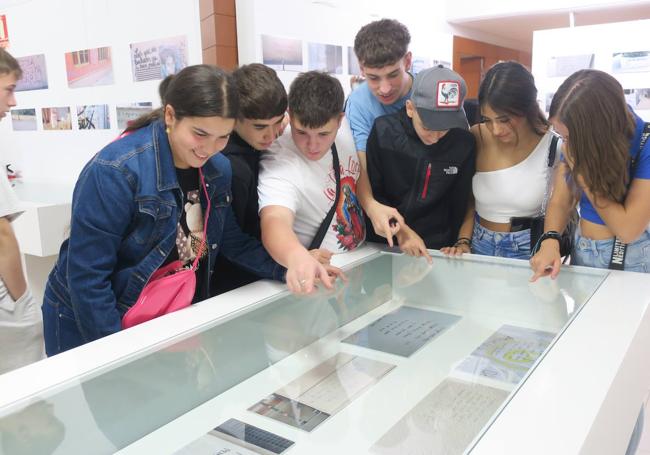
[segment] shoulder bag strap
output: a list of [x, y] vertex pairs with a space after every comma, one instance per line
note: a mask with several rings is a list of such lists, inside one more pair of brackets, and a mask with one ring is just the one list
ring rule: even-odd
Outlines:
[[333, 143], [331, 148], [332, 152], [334, 173], [335, 173], [336, 195], [332, 206], [319, 227], [308, 249], [310, 250], [319, 248], [325, 236], [336, 209], [340, 194], [340, 167], [339, 160], [335, 143]]
[[196, 254], [195, 260], [193, 262], [191, 268], [192, 270], [196, 270], [198, 266], [199, 261], [201, 258], [206, 245], [207, 239], [207, 229], [211, 206], [211, 203], [201, 168], [199, 168], [199, 172], [200, 182], [206, 198], [207, 205], [205, 214], [204, 219], [203, 238], [201, 242], [200, 246]]
[[[612, 270], [624, 270], [624, 263], [626, 252], [627, 244], [621, 242], [619, 238], [616, 236], [614, 243], [608, 268]], [[631, 185], [640, 155], [650, 135], [650, 123], [645, 123], [644, 129], [641, 136], [639, 147], [631, 161], [628, 187]]]
[[545, 192], [540, 211], [540, 216], [544, 216], [547, 205], [551, 195], [551, 190], [553, 182], [553, 169], [555, 161], [558, 139], [556, 136], [553, 136], [550, 144], [549, 149], [547, 165], [546, 185]]

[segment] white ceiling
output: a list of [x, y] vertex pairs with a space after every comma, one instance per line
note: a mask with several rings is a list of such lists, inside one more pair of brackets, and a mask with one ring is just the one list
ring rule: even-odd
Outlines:
[[[448, 22], [452, 24], [497, 36], [512, 42], [514, 47], [532, 52], [533, 31], [537, 30], [570, 27], [569, 11], [559, 11], [558, 12], [514, 15], [505, 17], [497, 17], [463, 20], [453, 19]], [[623, 5], [610, 5], [598, 8], [581, 9], [574, 12], [574, 25], [579, 26], [647, 19], [650, 19], [650, 2]]]

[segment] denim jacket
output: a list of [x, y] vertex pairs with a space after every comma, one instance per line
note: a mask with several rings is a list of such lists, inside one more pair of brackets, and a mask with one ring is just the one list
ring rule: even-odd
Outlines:
[[[70, 237], [62, 244], [58, 260], [49, 277], [45, 296], [59, 301], [63, 309], [72, 310], [83, 341], [87, 342], [121, 330], [121, 317], [135, 302], [153, 272], [160, 267], [174, 246], [183, 197], [177, 179], [171, 151], [163, 122], [157, 121], [106, 146], [82, 170], [73, 193]], [[211, 274], [219, 252], [234, 263], [264, 278], [284, 280], [285, 269], [273, 261], [259, 241], [242, 232], [235, 220], [231, 207], [231, 168], [227, 158], [217, 153], [202, 168], [211, 204], [211, 210], [207, 230], [208, 262]], [[206, 208], [205, 195], [201, 191], [201, 205]]]

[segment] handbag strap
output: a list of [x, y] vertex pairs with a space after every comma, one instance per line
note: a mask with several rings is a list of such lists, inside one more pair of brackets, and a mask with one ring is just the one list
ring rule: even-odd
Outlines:
[[310, 250], [315, 249], [320, 247], [327, 231], [330, 223], [336, 210], [337, 205], [340, 195], [340, 168], [339, 159], [335, 143], [333, 143], [331, 149], [332, 151], [334, 174], [335, 172], [336, 193], [334, 201], [332, 206], [319, 227], [308, 249]]
[[[616, 236], [613, 247], [608, 268], [612, 270], [624, 270], [624, 264], [627, 248], [627, 244], [624, 243]], [[633, 157], [631, 161], [628, 185], [628, 189], [631, 184], [638, 162], [641, 153], [647, 142], [648, 138], [650, 135], [650, 123], [645, 123], [638, 149]]]
[[556, 153], [557, 153], [558, 137], [552, 136], [551, 142], [549, 148], [547, 163], [546, 184], [545, 192], [540, 211], [539, 215], [544, 217], [545, 213], [546, 207], [550, 198], [551, 192], [553, 173], [552, 169], [554, 168]]
[[196, 270], [198, 266], [198, 263], [203, 254], [207, 239], [207, 229], [211, 206], [211, 201], [208, 193], [201, 167], [199, 169], [199, 175], [202, 188], [206, 197], [207, 205], [204, 220], [203, 237], [199, 248], [191, 267], [192, 270]]

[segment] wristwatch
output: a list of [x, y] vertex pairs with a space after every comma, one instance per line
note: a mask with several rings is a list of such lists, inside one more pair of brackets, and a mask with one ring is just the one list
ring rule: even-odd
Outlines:
[[561, 235], [559, 232], [552, 230], [543, 233], [538, 240], [535, 245], [531, 252], [531, 257], [538, 252], [541, 247], [542, 241], [549, 239], [553, 239], [558, 241], [558, 244], [561, 244]]

